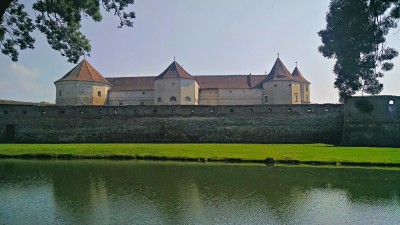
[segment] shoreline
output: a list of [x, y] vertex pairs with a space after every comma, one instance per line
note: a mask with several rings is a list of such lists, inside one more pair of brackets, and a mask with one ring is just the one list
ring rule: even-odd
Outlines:
[[32, 159], [41, 160], [77, 160], [82, 159], [105, 160], [133, 160], [156, 161], [165, 161], [188, 162], [198, 162], [200, 163], [215, 162], [231, 164], [252, 163], [257, 164], [262, 164], [268, 166], [281, 165], [298, 166], [302, 165], [313, 166], [323, 166], [346, 167], [367, 167], [390, 168], [400, 168], [400, 163], [359, 162], [337, 162], [315, 161], [303, 161], [294, 159], [284, 160], [276, 160], [272, 158], [267, 158], [263, 160], [252, 160], [237, 158], [223, 158], [219, 159], [215, 158], [204, 158], [176, 157], [154, 156], [110, 155], [97, 155], [93, 156], [68, 154], [46, 154], [41, 153], [37, 154], [22, 154], [18, 155], [4, 154], [0, 154], [0, 159], [24, 159], [28, 160]]

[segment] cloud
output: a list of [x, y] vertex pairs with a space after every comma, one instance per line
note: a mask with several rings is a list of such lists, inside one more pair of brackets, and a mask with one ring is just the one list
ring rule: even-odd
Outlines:
[[39, 102], [44, 100], [47, 101], [52, 94], [52, 90], [49, 89], [40, 79], [42, 78], [39, 69], [35, 68], [29, 68], [21, 64], [13, 62], [4, 68], [0, 70], [0, 98], [14, 100], [26, 101]]
[[14, 63], [11, 64], [11, 68], [10, 68], [12, 73], [20, 78], [22, 79], [20, 80], [31, 80], [37, 78], [40, 74], [39, 70], [37, 68], [29, 69], [26, 67], [22, 65], [20, 65], [14, 62]]

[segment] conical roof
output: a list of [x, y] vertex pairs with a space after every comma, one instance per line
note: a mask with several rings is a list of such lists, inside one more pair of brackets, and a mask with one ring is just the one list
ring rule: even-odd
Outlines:
[[82, 60], [82, 61], [60, 79], [54, 82], [55, 83], [63, 81], [82, 81], [95, 82], [102, 83], [110, 85], [110, 84], [93, 66], [85, 59]]
[[305, 79], [301, 73], [297, 66], [296, 66], [293, 72], [292, 71], [292, 76], [297, 80], [300, 82], [305, 83], [311, 83]]
[[182, 66], [181, 66], [174, 60], [167, 68], [167, 69], [163, 71], [160, 75], [156, 77], [156, 79], [169, 78], [182, 78], [193, 79], [191, 75], [186, 71], [184, 70]]
[[280, 59], [278, 57], [273, 67], [268, 75], [266, 79], [266, 81], [292, 81], [290, 80], [296, 81]]

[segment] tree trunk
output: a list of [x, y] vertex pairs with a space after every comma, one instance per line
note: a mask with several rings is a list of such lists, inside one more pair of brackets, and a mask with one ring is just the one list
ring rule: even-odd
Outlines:
[[1, 0], [0, 3], [0, 26], [3, 21], [3, 17], [7, 8], [8, 8], [13, 0]]

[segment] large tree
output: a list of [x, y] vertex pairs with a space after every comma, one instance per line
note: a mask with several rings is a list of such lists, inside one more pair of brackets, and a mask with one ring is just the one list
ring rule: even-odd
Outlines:
[[32, 7], [35, 12], [35, 18], [30, 18], [25, 9], [24, 5], [17, 0], [0, 0], [0, 48], [2, 53], [8, 56], [14, 61], [18, 61], [18, 51], [30, 48], [34, 48], [35, 39], [30, 35], [36, 28], [45, 35], [51, 47], [67, 57], [69, 62], [76, 63], [82, 55], [90, 52], [91, 48], [89, 41], [85, 35], [80, 31], [82, 18], [91, 18], [97, 22], [102, 21], [102, 16], [100, 11], [102, 6], [107, 12], [112, 12], [119, 18], [120, 22], [118, 26], [120, 28], [124, 26], [132, 27], [135, 16], [134, 12], [127, 11], [128, 7], [134, 3], [134, 0], [37, 0], [33, 3]]
[[327, 25], [325, 29], [318, 32], [323, 44], [319, 47], [319, 51], [324, 57], [337, 59], [333, 70], [336, 76], [334, 86], [339, 90], [339, 100], [342, 102], [358, 92], [372, 94], [379, 94], [383, 88], [383, 84], [379, 82], [379, 78], [383, 77], [385, 71], [390, 71], [394, 66], [391, 60], [398, 55], [397, 50], [387, 46], [385, 37], [392, 28], [396, 28], [400, 14], [400, 0], [331, 0], [328, 12], [326, 16]]

